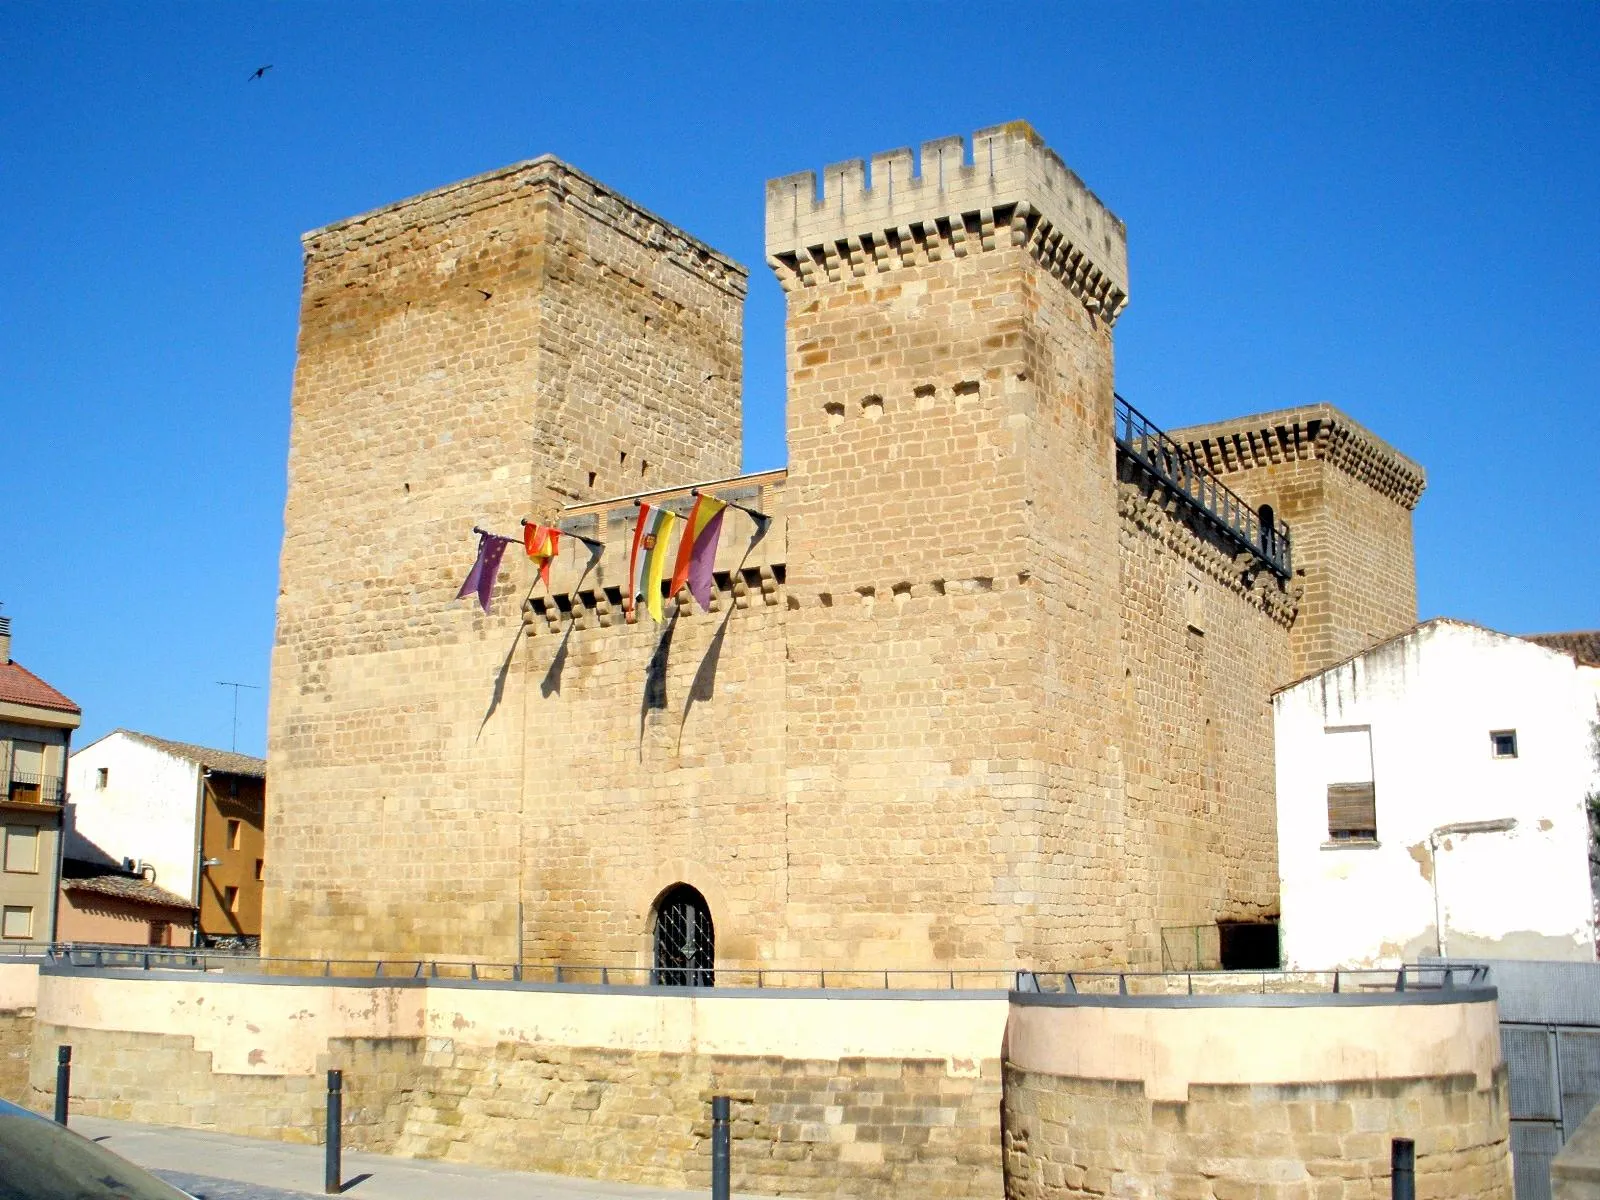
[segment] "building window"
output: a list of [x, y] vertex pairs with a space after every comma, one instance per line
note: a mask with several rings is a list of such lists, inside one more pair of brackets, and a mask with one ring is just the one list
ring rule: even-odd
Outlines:
[[3, 832], [4, 870], [8, 872], [38, 873], [38, 830], [27, 827], [7, 827]]
[[236, 915], [238, 911], [239, 891], [238, 886], [225, 886], [224, 891], [224, 905], [229, 914]]
[[6, 905], [0, 915], [0, 937], [17, 940], [30, 940], [33, 936], [33, 908], [29, 906], [16, 906]]
[[43, 743], [18, 740], [13, 743], [12, 768], [7, 795], [12, 802], [37, 804], [43, 802], [55, 803], [59, 798], [59, 791], [54, 780], [47, 780], [45, 776], [44, 755], [45, 747]]
[[171, 943], [171, 926], [169, 922], [161, 921], [151, 921], [149, 928], [149, 935], [148, 944], [153, 947], [169, 947]]
[[1492, 757], [1498, 759], [1518, 758], [1517, 734], [1515, 730], [1500, 730], [1490, 732]]
[[1337, 842], [1376, 841], [1375, 788], [1369, 727], [1327, 728], [1324, 740], [1326, 772], [1329, 840]]
[[264, 880], [264, 863], [262, 859], [258, 858], [255, 862], [254, 879], [259, 882]]
[[97, 779], [96, 784], [97, 788], [102, 790], [106, 788], [108, 784], [109, 774], [109, 767], [101, 767], [97, 769]]
[[709, 908], [703, 896], [690, 885], [676, 884], [661, 895], [656, 905], [652, 982], [659, 985], [709, 987], [714, 983], [714, 928]]
[[227, 819], [227, 848], [231, 850], [237, 850], [241, 848], [242, 834], [242, 822], [238, 819]]

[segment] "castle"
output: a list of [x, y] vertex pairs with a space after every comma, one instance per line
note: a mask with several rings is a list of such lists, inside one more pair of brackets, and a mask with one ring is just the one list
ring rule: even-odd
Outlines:
[[[550, 156], [461, 182], [308, 234], [271, 694], [264, 954], [661, 967], [668, 910], [693, 982], [751, 967], [928, 968], [1160, 965], [1162, 930], [1273, 917], [1277, 904], [1270, 691], [1416, 621], [1411, 512], [1426, 481], [1421, 468], [1334, 408], [1318, 405], [1163, 433], [1113, 391], [1113, 329], [1130, 293], [1124, 226], [1024, 123], [874, 156], [799, 174], [767, 184], [767, 258], [787, 294], [787, 469], [740, 477], [741, 320], [746, 268]], [[764, 529], [731, 513], [718, 556], [713, 612], [674, 596], [657, 626], [623, 596], [636, 497], [686, 512], [695, 485], [771, 516]], [[489, 615], [452, 599], [471, 558], [473, 525], [515, 534], [519, 518], [553, 523], [598, 545], [567, 538], [547, 591], [526, 562], [507, 561]]]

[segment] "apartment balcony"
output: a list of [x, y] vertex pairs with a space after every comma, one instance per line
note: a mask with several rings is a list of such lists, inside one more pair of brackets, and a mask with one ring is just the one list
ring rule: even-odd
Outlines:
[[8, 804], [53, 808], [58, 808], [63, 804], [64, 788], [64, 777], [59, 775], [45, 775], [16, 771], [12, 771], [4, 799]]

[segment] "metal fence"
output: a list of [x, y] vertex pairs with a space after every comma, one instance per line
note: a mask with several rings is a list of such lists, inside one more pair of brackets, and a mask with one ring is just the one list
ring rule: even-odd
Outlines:
[[[675, 982], [662, 980], [660, 970], [649, 965], [501, 963], [442, 959], [315, 959], [263, 957], [235, 952], [134, 946], [56, 944], [9, 955], [51, 965], [84, 969], [140, 971], [187, 971], [257, 977], [322, 978], [348, 980], [438, 980], [472, 982], [571, 985], [593, 987], [673, 987]], [[1018, 972], [1013, 968], [925, 969], [885, 968], [746, 968], [718, 966], [714, 979], [716, 989], [781, 989], [1005, 991], [1017, 986]]]
[[1507, 1067], [1510, 1096], [1511, 1137], [1516, 1200], [1551, 1200], [1550, 1162], [1600, 1100], [1600, 964], [1494, 960], [1488, 963], [1489, 982], [1498, 988], [1502, 1050]]
[[1186, 448], [1165, 433], [1118, 394], [1115, 398], [1115, 440], [1120, 452], [1199, 512], [1227, 539], [1261, 559], [1275, 574], [1286, 579], [1292, 574], [1291, 540], [1288, 526], [1281, 521], [1263, 522], [1262, 515], [1224, 484]]
[[1428, 964], [1396, 968], [1318, 971], [1268, 970], [1125, 972], [1110, 971], [1018, 972], [1017, 991], [1064, 995], [1154, 997], [1261, 994], [1266, 995], [1324, 995], [1422, 992], [1444, 992], [1482, 987], [1489, 983], [1487, 968], [1477, 964]]

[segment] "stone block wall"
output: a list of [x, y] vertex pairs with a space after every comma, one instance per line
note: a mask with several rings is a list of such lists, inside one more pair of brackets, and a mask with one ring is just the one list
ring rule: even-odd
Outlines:
[[0, 1098], [21, 1104], [27, 1098], [30, 1058], [34, 1036], [35, 1013], [33, 1009], [0, 1009]]
[[[1158, 962], [1161, 927], [1270, 916], [1276, 910], [1269, 692], [1307, 664], [1415, 616], [1409, 517], [1421, 471], [1329, 408], [1256, 429], [1252, 419], [1183, 436], [1254, 504], [1269, 495], [1292, 526], [1303, 579], [1276, 582], [1151, 488], [1120, 477], [1113, 433], [1113, 325], [1127, 298], [1125, 229], [1023, 124], [941, 142], [908, 151], [826, 168], [769, 185], [767, 253], [787, 296], [789, 470], [736, 480], [740, 268], [563, 164], [542, 158], [309, 234], [273, 690], [267, 954], [648, 966], [655, 898], [684, 881], [709, 901], [720, 967], [1056, 967]], [[731, 561], [750, 521], [730, 511], [715, 613], [673, 597], [662, 626], [623, 611], [634, 494], [687, 512], [690, 484], [715, 482], [779, 517], [749, 563]], [[520, 515], [557, 520], [604, 543], [596, 562], [570, 537], [548, 594], [512, 546], [491, 617], [451, 598], [471, 559], [470, 520], [513, 534]]]
[[314, 1143], [325, 1129], [325, 1070], [344, 1070], [346, 1144], [374, 1151], [677, 1187], [706, 1187], [709, 1181], [709, 1099], [723, 1093], [734, 1099], [734, 1187], [762, 1194], [883, 1197], [913, 1193], [954, 1200], [996, 1200], [1000, 1194], [1000, 1043], [1006, 1008], [1003, 994], [684, 993], [673, 990], [396, 983], [392, 986], [204, 977], [159, 971], [126, 975], [50, 971], [42, 978], [28, 1104], [43, 1112], [53, 1105], [55, 1044], [74, 1046], [72, 1111], [89, 1115]]
[[1007, 1200], [1036, 1200], [1113, 1195], [1185, 1200], [1380, 1200], [1390, 1194], [1391, 1138], [1413, 1137], [1416, 1150], [1416, 1194], [1419, 1200], [1511, 1200], [1506, 1080], [1503, 1066], [1486, 1089], [1471, 1076], [1380, 1081], [1358, 1080], [1310, 1085], [1192, 1086], [1186, 1101], [1151, 1100], [1140, 1083], [1048, 1077], [1009, 1067], [1005, 1073], [1006, 1112], [1005, 1153]]
[[264, 951], [276, 955], [328, 952], [516, 957], [525, 773], [518, 601], [531, 587], [532, 571], [511, 546], [491, 616], [453, 599], [475, 551], [474, 523], [516, 537], [519, 517], [548, 518], [564, 502], [735, 473], [739, 460], [743, 268], [574, 170], [548, 157], [480, 177], [308, 234], [268, 733], [274, 796], [269, 811]]
[[1123, 878], [1144, 903], [1125, 908], [1130, 926], [1129, 961], [1148, 967], [1162, 967], [1161, 929], [1276, 916], [1279, 909], [1271, 690], [1289, 669], [1289, 628], [1295, 616], [1294, 597], [1281, 581], [1222, 541], [1193, 514], [1147, 482], [1128, 479], [1120, 487], [1120, 760], [1125, 797], [1124, 836], [1129, 847], [1142, 847], [1142, 863]]
[[1289, 522], [1297, 580], [1305, 592], [1292, 630], [1290, 675], [1277, 681], [1279, 686], [1321, 669], [1412, 626], [1417, 618], [1412, 512], [1427, 482], [1421, 467], [1333, 407], [1325, 404], [1240, 418], [1174, 431], [1214, 473], [1251, 505], [1271, 504], [1278, 519]]
[[702, 1190], [710, 1184], [710, 1097], [731, 1096], [732, 1190], [766, 1195], [996, 1197], [1000, 1194], [998, 1059], [953, 1074], [948, 1061], [857, 1058], [814, 1062], [784, 1058], [638, 1053], [504, 1043], [492, 1048], [462, 1046], [443, 1038], [428, 1041], [426, 1083], [418, 1092], [396, 1150], [403, 1154]]
[[1512, 1200], [1509, 1105], [1494, 989], [1476, 986], [1395, 991], [1393, 978], [1346, 979], [1346, 992], [1332, 993], [1331, 980], [1304, 974], [1134, 976], [1125, 994], [1114, 980], [1079, 979], [1085, 990], [1014, 993], [1006, 1032], [1003, 1133], [1007, 1200], [1064, 1200], [1069, 1197], [1120, 1196], [1170, 1200], [1378, 1200], [1389, 1195], [1391, 1141], [1407, 1137], [1416, 1143], [1417, 1196], [1440, 1200]]

